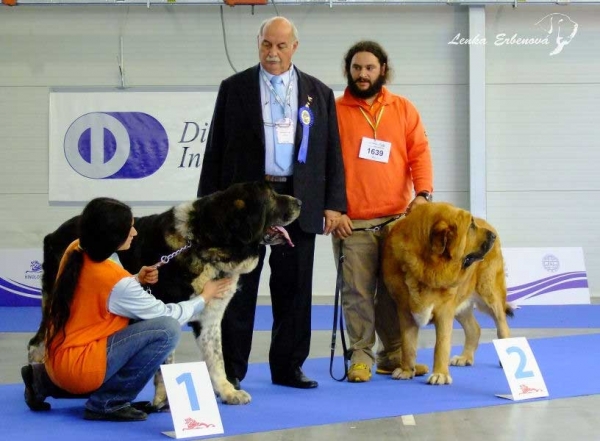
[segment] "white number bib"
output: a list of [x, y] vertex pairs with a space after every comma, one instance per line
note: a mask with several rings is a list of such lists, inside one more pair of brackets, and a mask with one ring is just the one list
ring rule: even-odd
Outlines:
[[276, 127], [275, 127], [277, 139], [277, 144], [294, 144], [294, 129], [291, 118], [285, 118], [276, 122]]
[[363, 137], [362, 140], [359, 155], [359, 157], [365, 159], [384, 163], [388, 163], [391, 150], [391, 142], [383, 141], [365, 137]]

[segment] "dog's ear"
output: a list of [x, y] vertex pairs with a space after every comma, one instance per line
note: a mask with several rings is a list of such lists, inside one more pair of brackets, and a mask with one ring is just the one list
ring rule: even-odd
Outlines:
[[430, 244], [433, 253], [437, 255], [449, 254], [448, 246], [456, 233], [456, 228], [448, 223], [446, 220], [438, 220], [432, 227], [430, 231]]
[[262, 237], [264, 227], [266, 212], [262, 204], [258, 207], [259, 200], [255, 201], [246, 201], [242, 199], [236, 199], [233, 204], [235, 209], [234, 219], [232, 221], [232, 227], [234, 234], [243, 244], [247, 245], [259, 241]]

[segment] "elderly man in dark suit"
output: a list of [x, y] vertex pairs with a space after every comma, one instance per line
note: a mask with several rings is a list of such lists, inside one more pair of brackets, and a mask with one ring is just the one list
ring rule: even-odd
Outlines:
[[[270, 284], [273, 318], [272, 336], [269, 357], [272, 382], [280, 385], [306, 389], [318, 387], [318, 383], [308, 378], [301, 370], [310, 350], [313, 264], [316, 234], [329, 234], [335, 229], [341, 215], [346, 209], [345, 184], [333, 90], [315, 78], [301, 71], [292, 64], [292, 57], [298, 46], [297, 31], [293, 23], [282, 17], [274, 17], [262, 23], [258, 34], [259, 64], [224, 80], [220, 86], [207, 142], [197, 196], [207, 195], [238, 182], [264, 180], [270, 182], [276, 191], [295, 196], [302, 201], [301, 216], [286, 228], [295, 246], [283, 245], [272, 246], [269, 262], [271, 273]], [[263, 245], [257, 269], [240, 279], [241, 288], [229, 305], [222, 320], [223, 352], [227, 377], [237, 388], [246, 375], [251, 347], [259, 281], [266, 251]]]

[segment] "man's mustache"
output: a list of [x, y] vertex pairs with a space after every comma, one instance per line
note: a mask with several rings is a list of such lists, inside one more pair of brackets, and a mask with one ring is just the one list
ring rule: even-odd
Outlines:
[[266, 60], [268, 62], [279, 62], [282, 60], [278, 57], [267, 57]]

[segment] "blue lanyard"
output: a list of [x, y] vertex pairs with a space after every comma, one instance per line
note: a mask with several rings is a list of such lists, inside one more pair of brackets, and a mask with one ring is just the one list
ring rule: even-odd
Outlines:
[[[282, 107], [284, 115], [286, 112], [286, 103], [290, 103], [290, 99], [292, 88], [292, 84], [294, 76], [294, 70], [292, 66], [290, 71], [289, 81], [286, 93], [285, 101], [282, 101], [280, 96], [277, 93], [263, 70], [261, 70], [261, 76], [263, 80], [269, 89], [270, 92], [274, 95], [276, 100]], [[291, 105], [290, 108], [291, 111]]]

